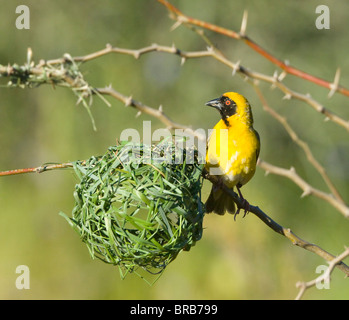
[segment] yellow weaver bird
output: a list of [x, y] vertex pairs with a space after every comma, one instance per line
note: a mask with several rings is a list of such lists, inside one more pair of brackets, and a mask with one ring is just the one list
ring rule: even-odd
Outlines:
[[[208, 140], [205, 168], [209, 175], [219, 175], [221, 183], [224, 183], [228, 188], [232, 189], [236, 186], [240, 197], [244, 203], [245, 207], [245, 213], [248, 211], [249, 205], [240, 192], [240, 188], [252, 178], [256, 169], [256, 164], [260, 150], [260, 140], [258, 132], [253, 127], [253, 118], [250, 105], [246, 98], [239, 94], [234, 92], [227, 92], [220, 97], [207, 102], [206, 105], [216, 108], [220, 112], [221, 119], [215, 126]], [[226, 211], [231, 214], [237, 214], [239, 210], [236, 211], [234, 202], [229, 195], [216, 185], [213, 185], [206, 204], [206, 212], [209, 213], [213, 212], [222, 216]]]

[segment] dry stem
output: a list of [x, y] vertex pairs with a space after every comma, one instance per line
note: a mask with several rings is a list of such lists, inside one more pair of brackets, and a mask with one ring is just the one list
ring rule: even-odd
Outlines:
[[296, 287], [300, 289], [295, 299], [300, 300], [304, 294], [306, 290], [322, 282], [330, 284], [330, 277], [335, 267], [339, 264], [343, 263], [342, 260], [349, 256], [349, 248], [346, 248], [345, 251], [338, 256], [333, 259], [329, 262], [329, 265], [325, 272], [315, 279], [312, 280], [307, 282], [300, 282], [302, 281], [297, 282]]
[[181, 12], [180, 10], [165, 0], [157, 0], [162, 4], [171, 12], [171, 17], [180, 24], [187, 24], [201, 27], [234, 39], [243, 41], [254, 50], [262, 56], [267, 59], [287, 73], [312, 82], [329, 89], [332, 92], [338, 92], [349, 97], [349, 90], [343, 87], [338, 84], [339, 80], [337, 75], [333, 83], [327, 81], [309, 74], [301, 70], [291, 66], [287, 63], [277, 58], [268, 52], [246, 35], [247, 16], [245, 12], [244, 15], [240, 32], [236, 32], [201, 20], [190, 17]]

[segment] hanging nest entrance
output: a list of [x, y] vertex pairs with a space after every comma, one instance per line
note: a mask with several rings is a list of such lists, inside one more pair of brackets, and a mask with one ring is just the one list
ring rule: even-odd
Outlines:
[[79, 234], [82, 240], [87, 246], [92, 257], [100, 259], [105, 262], [119, 266], [122, 277], [141, 268], [153, 273], [161, 273], [168, 264], [176, 258], [179, 252], [190, 249], [202, 237], [202, 224], [204, 213], [204, 206], [201, 201], [201, 189], [203, 180], [201, 174], [203, 167], [198, 160], [198, 153], [193, 149], [189, 151], [176, 147], [174, 143], [168, 142], [154, 146], [135, 144], [126, 142], [110, 148], [102, 157], [92, 157], [88, 160], [74, 163], [74, 169], [81, 181], [76, 185], [74, 194], [75, 204], [71, 218], [65, 217], [71, 225]]

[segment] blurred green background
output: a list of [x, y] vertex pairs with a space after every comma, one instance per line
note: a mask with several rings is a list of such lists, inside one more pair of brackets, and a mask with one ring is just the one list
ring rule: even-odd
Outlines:
[[[316, 266], [326, 264], [320, 257], [292, 245], [290, 241], [273, 232], [251, 213], [244, 220], [239, 215], [236, 222], [229, 216], [205, 216], [203, 238], [188, 252], [183, 252], [170, 264], [156, 284], [150, 286], [133, 274], [121, 281], [117, 268], [91, 259], [85, 246], [58, 212], [62, 211], [69, 215], [74, 205], [73, 190], [77, 179], [70, 170], [0, 178], [0, 299], [292, 299], [297, 295], [296, 281], [310, 281], [318, 276], [315, 272]], [[0, 64], [25, 63], [27, 47], [33, 48], [33, 60], [60, 58], [67, 52], [73, 56], [84, 55], [104, 48], [107, 43], [120, 47], [136, 49], [155, 43], [169, 46], [173, 44], [185, 51], [205, 50], [206, 44], [195, 33], [182, 26], [170, 32], [173, 21], [168, 18], [167, 10], [155, 0], [52, 1], [0, 0]], [[255, 126], [262, 139], [261, 158], [273, 164], [288, 168], [294, 166], [299, 174], [314, 186], [328, 192], [321, 178], [309, 164], [303, 153], [291, 140], [281, 125], [264, 112], [252, 86], [218, 62], [209, 58], [188, 60], [181, 68], [179, 56], [161, 53], [150, 53], [137, 60], [127, 55], [109, 55], [84, 64], [81, 71], [92, 86], [101, 87], [111, 84], [117, 90], [155, 108], [161, 104], [165, 113], [177, 122], [197, 128], [211, 129], [218, 120], [218, 113], [203, 106], [205, 102], [227, 91], [238, 91], [246, 96], [253, 107]], [[109, 145], [114, 145], [122, 130], [130, 128], [142, 129], [142, 120], [151, 120], [153, 129], [163, 127], [160, 122], [145, 115], [135, 118], [135, 110], [107, 97], [113, 106], [109, 108], [96, 97], [91, 109], [98, 129], [95, 133], [88, 115], [82, 105], [76, 106], [76, 97], [67, 89], [44, 86], [34, 89], [5, 88], [8, 79], [0, 79], [0, 170], [33, 167], [48, 162], [66, 162], [103, 154]], [[332, 81], [337, 67], [341, 68], [341, 85], [349, 87], [348, 33], [349, 27], [349, 2], [345, 0], [330, 1], [224, 0], [172, 0], [173, 4], [188, 15], [238, 31], [244, 10], [248, 9], [247, 35], [274, 55], [309, 73]], [[300, 198], [302, 191], [286, 178], [265, 174], [259, 167], [254, 178], [242, 191], [251, 204], [257, 205], [283, 226], [291, 228], [296, 234], [334, 254], [340, 254], [348, 243], [348, 221], [325, 201], [312, 197]], [[349, 145], [348, 132], [330, 121], [324, 123], [324, 117], [302, 102], [294, 100], [282, 100], [283, 94], [277, 89], [271, 90], [269, 84], [261, 83], [260, 87], [270, 105], [287, 118], [302, 139], [308, 142], [316, 157], [325, 168], [345, 200], [349, 202]], [[240, 42], [207, 32], [212, 41], [228, 58], [256, 71], [272, 75], [277, 68]], [[349, 119], [348, 98], [337, 94], [328, 100], [328, 90], [288, 75], [284, 82], [296, 91], [307, 93], [344, 119]], [[333, 273], [330, 290], [313, 288], [305, 293], [304, 299], [349, 299], [349, 280], [338, 270]], [[16, 7], [23, 4], [30, 7], [30, 30], [19, 30], [15, 28]], [[317, 30], [315, 8], [321, 4], [328, 5], [330, 10], [330, 30]], [[17, 265], [27, 265], [30, 269], [30, 290], [18, 290], [15, 285]], [[210, 186], [206, 183], [203, 190], [203, 201], [207, 197]]]

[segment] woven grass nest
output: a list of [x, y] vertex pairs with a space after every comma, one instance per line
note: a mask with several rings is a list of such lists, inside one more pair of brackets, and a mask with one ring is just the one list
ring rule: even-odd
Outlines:
[[98, 258], [107, 263], [119, 266], [120, 272], [122, 277], [141, 268], [154, 274], [161, 273], [168, 264], [175, 259], [180, 251], [189, 249], [202, 237], [202, 224], [204, 213], [204, 206], [201, 201], [201, 189], [203, 180], [201, 174], [203, 167], [198, 162], [197, 152], [178, 148], [172, 143], [167, 142], [156, 146], [149, 146], [126, 142], [110, 148], [102, 157], [92, 157], [86, 161], [81, 161], [74, 163], [74, 168], [79, 178], [80, 182], [76, 185], [74, 194], [75, 204], [71, 218], [65, 216], [71, 225], [79, 234], [82, 240], [87, 246], [92, 257]]

